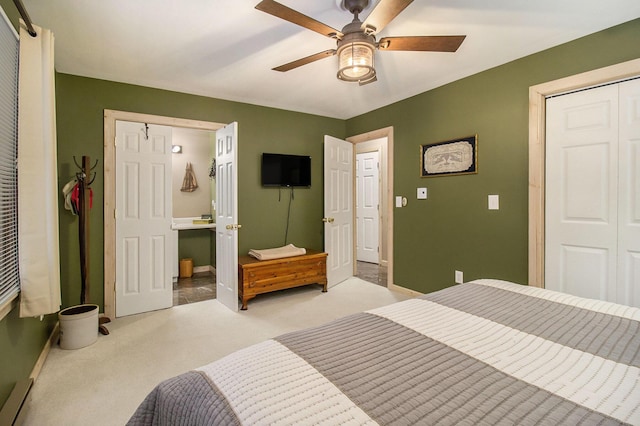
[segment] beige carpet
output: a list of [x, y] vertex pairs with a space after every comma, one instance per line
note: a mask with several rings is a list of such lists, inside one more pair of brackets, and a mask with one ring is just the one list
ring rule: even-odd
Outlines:
[[124, 425], [149, 391], [160, 381], [208, 363], [238, 349], [293, 330], [318, 325], [345, 315], [389, 304], [410, 297], [352, 277], [323, 294], [318, 286], [309, 286], [260, 296], [250, 301], [248, 310], [235, 313], [213, 300], [178, 306], [169, 309], [117, 319], [108, 325], [110, 336], [100, 336], [96, 344], [77, 350], [62, 350], [57, 346], [52, 349], [34, 386], [28, 408], [25, 425]]

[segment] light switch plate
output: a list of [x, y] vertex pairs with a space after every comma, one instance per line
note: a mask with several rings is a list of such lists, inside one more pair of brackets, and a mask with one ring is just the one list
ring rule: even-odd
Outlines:
[[488, 209], [491, 210], [499, 210], [499, 195], [488, 195]]
[[401, 208], [403, 205], [403, 197], [401, 196], [396, 196], [395, 199], [395, 205], [397, 208]]
[[427, 199], [427, 188], [417, 188], [417, 199]]

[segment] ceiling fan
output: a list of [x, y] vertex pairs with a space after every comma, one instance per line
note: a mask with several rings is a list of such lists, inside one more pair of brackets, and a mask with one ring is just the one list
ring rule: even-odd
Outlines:
[[338, 55], [339, 61], [338, 79], [351, 82], [357, 82], [362, 85], [377, 81], [374, 65], [374, 50], [456, 52], [466, 36], [462, 35], [448, 36], [421, 36], [385, 37], [376, 42], [376, 35], [414, 0], [380, 0], [363, 23], [358, 16], [369, 4], [369, 0], [342, 0], [343, 7], [354, 15], [353, 21], [339, 31], [273, 0], [263, 0], [254, 8], [337, 40], [337, 49], [329, 49], [285, 64], [272, 69], [278, 71], [285, 72], [327, 57]]

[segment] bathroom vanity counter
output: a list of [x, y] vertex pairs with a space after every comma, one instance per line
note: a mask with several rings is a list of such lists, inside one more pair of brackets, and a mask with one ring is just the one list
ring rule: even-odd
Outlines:
[[200, 224], [194, 224], [193, 221], [202, 219], [199, 217], [187, 217], [185, 218], [172, 218], [172, 222], [171, 229], [179, 231], [182, 230], [207, 229], [215, 230], [216, 226], [216, 223]]

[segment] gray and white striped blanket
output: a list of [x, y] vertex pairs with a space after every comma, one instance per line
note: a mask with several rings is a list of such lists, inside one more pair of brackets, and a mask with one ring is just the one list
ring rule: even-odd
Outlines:
[[244, 349], [196, 370], [163, 382], [152, 391], [129, 421], [130, 425], [230, 425], [313, 424], [336, 425], [423, 425], [640, 424], [640, 309], [586, 299], [496, 280], [479, 280], [344, 318], [322, 326], [284, 335]]

